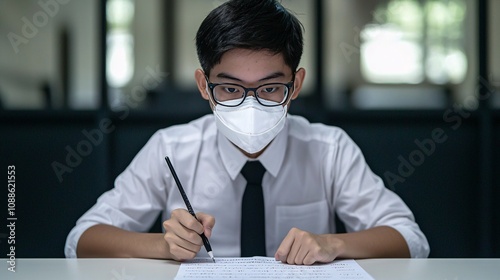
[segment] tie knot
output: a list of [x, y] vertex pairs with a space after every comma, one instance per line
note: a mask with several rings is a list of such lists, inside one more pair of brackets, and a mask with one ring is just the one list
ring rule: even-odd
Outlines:
[[261, 185], [263, 176], [266, 170], [264, 166], [259, 162], [261, 161], [248, 161], [244, 166], [241, 171], [241, 173], [246, 180], [248, 185], [249, 184], [256, 185]]

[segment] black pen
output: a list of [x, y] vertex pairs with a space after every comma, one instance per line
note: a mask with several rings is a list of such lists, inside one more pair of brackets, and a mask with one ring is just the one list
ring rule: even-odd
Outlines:
[[[189, 212], [196, 220], [197, 218], [194, 212], [186, 194], [182, 186], [173, 166], [170, 161], [168, 157], [166, 155], [165, 159], [177, 185], [182, 197]], [[213, 255], [211, 246], [207, 238], [203, 232], [200, 235], [204, 244], [205, 249], [206, 249], [209, 256], [210, 256], [214, 263], [215, 263], [214, 255]]]

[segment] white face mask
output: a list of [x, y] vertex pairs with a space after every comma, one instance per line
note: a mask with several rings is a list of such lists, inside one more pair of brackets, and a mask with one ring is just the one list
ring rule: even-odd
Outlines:
[[267, 107], [259, 104], [255, 97], [249, 95], [240, 106], [234, 107], [227, 107], [217, 104], [214, 106], [214, 112], [217, 127], [222, 134], [238, 147], [250, 154], [257, 153], [266, 147], [277, 135], [283, 128], [285, 124], [287, 112], [287, 106], [279, 106]]

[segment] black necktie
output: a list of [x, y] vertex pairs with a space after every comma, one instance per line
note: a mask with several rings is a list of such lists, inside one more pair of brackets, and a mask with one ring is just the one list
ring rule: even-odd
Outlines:
[[265, 215], [262, 185], [262, 179], [265, 172], [265, 169], [259, 161], [248, 161], [240, 172], [248, 182], [243, 196], [242, 205], [241, 234], [241, 257], [262, 256], [266, 256], [265, 233]]

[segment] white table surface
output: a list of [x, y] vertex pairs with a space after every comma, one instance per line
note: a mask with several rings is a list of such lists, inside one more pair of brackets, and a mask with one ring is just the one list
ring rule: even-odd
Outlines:
[[[97, 280], [101, 279], [114, 280], [133, 280], [146, 279], [150, 280], [159, 279], [165, 280], [174, 279], [180, 263], [172, 261], [137, 259], [16, 259], [16, 273], [7, 270], [8, 266], [7, 259], [0, 259], [2, 263], [0, 274], [0, 279], [4, 280], [25, 279], [49, 279], [54, 280], [65, 279], [90, 279]], [[368, 259], [357, 261], [374, 279], [396, 279], [401, 280], [408, 279], [429, 280], [433, 279], [440, 280], [473, 280], [500, 279], [500, 259]]]

